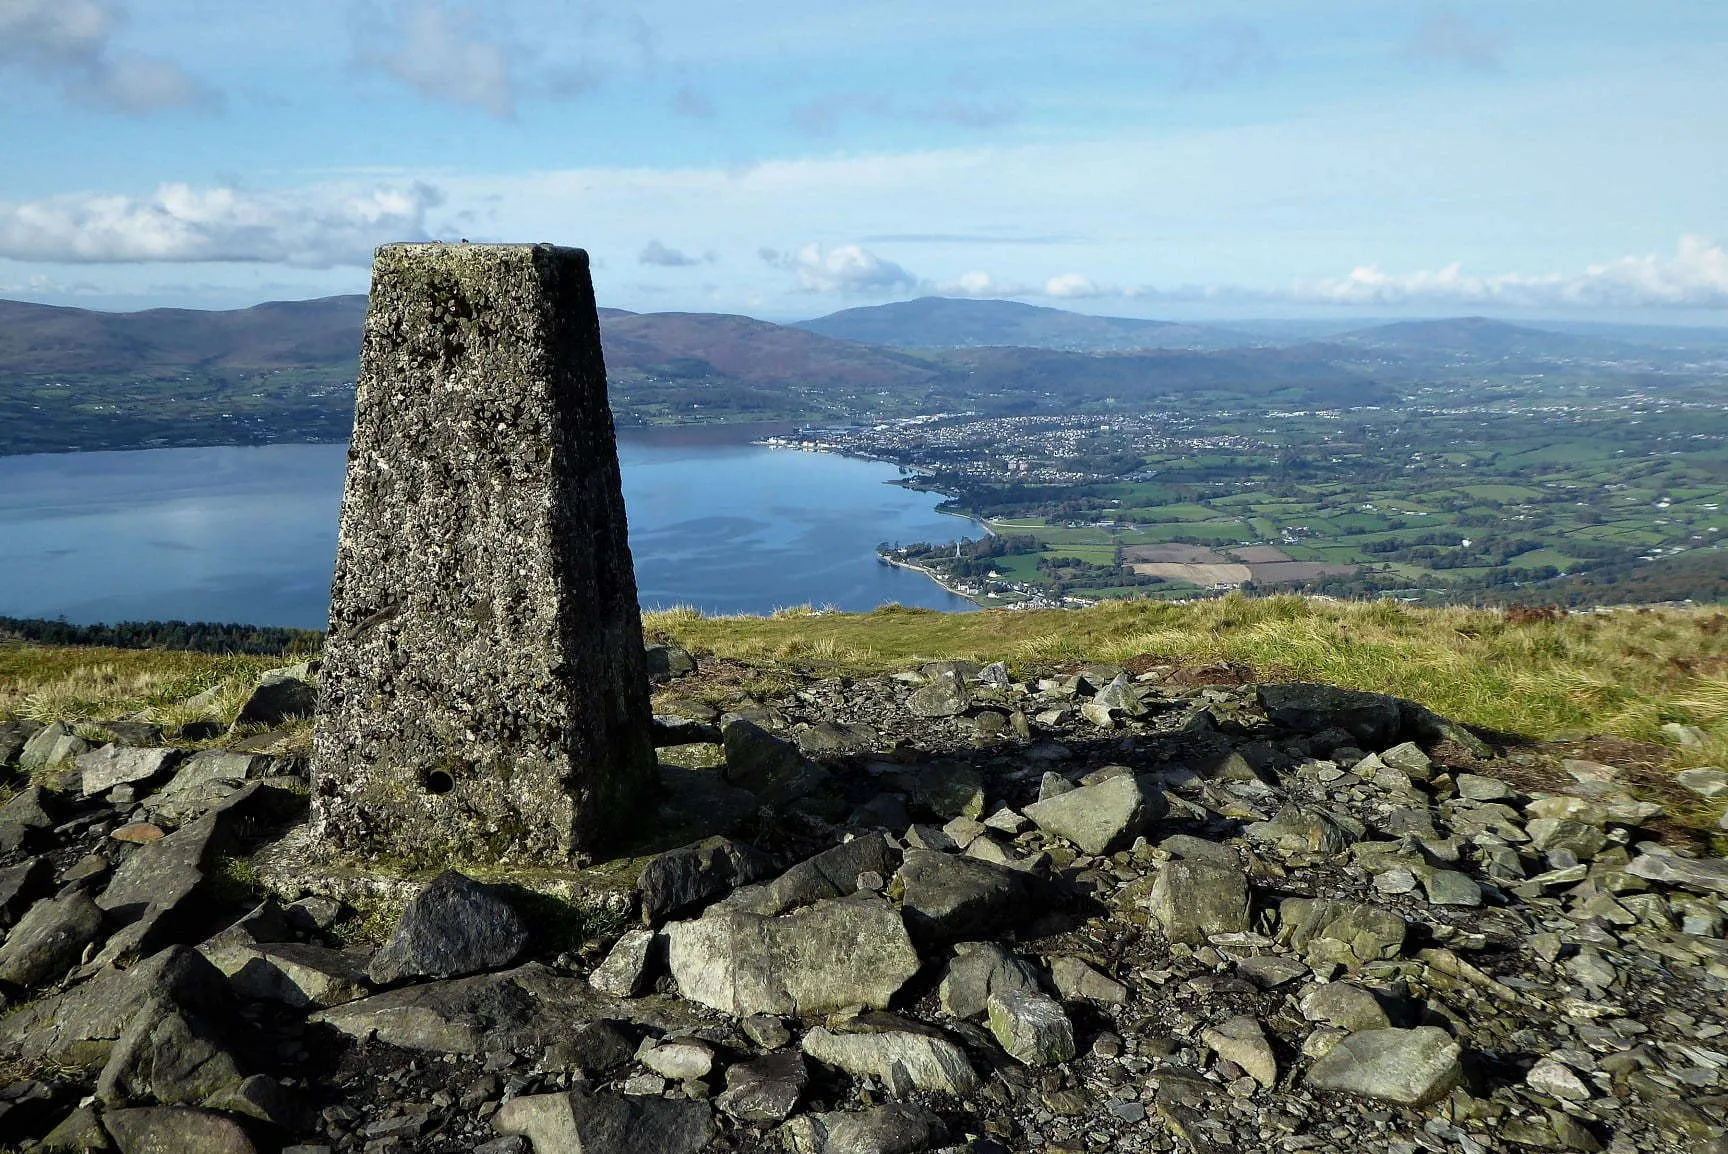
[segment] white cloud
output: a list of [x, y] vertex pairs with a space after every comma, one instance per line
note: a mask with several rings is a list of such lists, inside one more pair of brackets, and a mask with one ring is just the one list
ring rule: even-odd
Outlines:
[[428, 239], [426, 212], [443, 201], [439, 190], [422, 182], [399, 187], [301, 189], [291, 193], [260, 193], [225, 187], [202, 189], [177, 183], [161, 185], [151, 197], [75, 194], [18, 204], [0, 204], [0, 258], [55, 263], [216, 262], [279, 263], [317, 268], [368, 264], [372, 248], [384, 242]]
[[932, 287], [936, 295], [985, 299], [999, 299], [1033, 295], [1034, 290], [1029, 286], [1015, 282], [999, 280], [987, 272], [975, 270], [966, 272], [953, 280], [936, 284]]
[[1120, 291], [1099, 286], [1083, 275], [1076, 273], [1066, 273], [1050, 277], [1043, 286], [1043, 295], [1060, 299], [1085, 299], [1108, 295], [1114, 295]]
[[[512, 48], [486, 35], [487, 23], [478, 9], [454, 6], [439, 0], [403, 0], [396, 4], [388, 20], [356, 34], [371, 42], [358, 45], [358, 63], [398, 80], [422, 96], [475, 107], [501, 119], [513, 114], [516, 95], [513, 74]], [[572, 92], [586, 85], [586, 80], [571, 85]]]
[[821, 244], [810, 243], [791, 253], [783, 253], [770, 249], [762, 249], [760, 254], [769, 264], [794, 272], [800, 289], [805, 292], [884, 295], [899, 291], [915, 290], [922, 285], [920, 279], [898, 264], [880, 257], [857, 245], [843, 245], [825, 249]]
[[1346, 304], [1394, 304], [1411, 302], [1528, 307], [1580, 306], [1593, 307], [1673, 306], [1703, 308], [1728, 307], [1728, 247], [1699, 235], [1682, 236], [1672, 257], [1656, 255], [1628, 256], [1590, 266], [1578, 273], [1534, 275], [1510, 273], [1483, 276], [1466, 273], [1459, 264], [1405, 274], [1389, 274], [1374, 266], [1359, 267], [1343, 277], [1297, 282], [1290, 295], [1299, 300]]
[[58, 85], [67, 100], [108, 111], [144, 113], [162, 109], [213, 105], [219, 98], [173, 62], [115, 47], [113, 35], [125, 16], [116, 5], [98, 0], [0, 0], [0, 71], [14, 69]]
[[712, 262], [716, 257], [711, 253], [704, 257], [693, 256], [677, 249], [671, 248], [654, 239], [649, 241], [639, 253], [638, 260], [640, 264], [667, 267], [690, 267]]

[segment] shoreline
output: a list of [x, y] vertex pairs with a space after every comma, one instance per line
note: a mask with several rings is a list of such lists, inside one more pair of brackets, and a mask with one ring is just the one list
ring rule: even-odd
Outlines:
[[879, 552], [875, 555], [880, 562], [894, 567], [912, 570], [921, 573], [945, 591], [981, 609], [988, 608], [972, 596], [961, 592], [941, 579], [934, 571], [926, 567], [907, 562], [894, 560]]

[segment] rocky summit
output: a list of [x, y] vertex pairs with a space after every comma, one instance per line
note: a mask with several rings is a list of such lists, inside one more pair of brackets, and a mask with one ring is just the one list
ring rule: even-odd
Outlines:
[[566, 1154], [1037, 1152], [1728, 1152], [1728, 863], [1669, 810], [1720, 807], [1721, 771], [1662, 776], [1628, 743], [1533, 746], [1467, 730], [1411, 702], [1324, 686], [1255, 683], [1237, 667], [1028, 668], [948, 662], [863, 681], [779, 678], [783, 691], [751, 698], [739, 667], [663, 649], [655, 663], [660, 797], [652, 814], [610, 814], [632, 856], [572, 870], [503, 871], [472, 860], [425, 866], [427, 844], [362, 860], [322, 858], [307, 843], [307, 765], [265, 734], [191, 752], [124, 718], [0, 725], [0, 993], [0, 1146], [23, 1151]]

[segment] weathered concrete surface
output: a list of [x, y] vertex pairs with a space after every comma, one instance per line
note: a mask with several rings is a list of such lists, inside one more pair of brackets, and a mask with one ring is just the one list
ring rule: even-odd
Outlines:
[[546, 246], [427, 245], [387, 245], [377, 252], [363, 348], [315, 736], [315, 811], [320, 832], [341, 850], [431, 865], [476, 860], [562, 865], [628, 827], [655, 772], [647, 675], [594, 299], [584, 251]]

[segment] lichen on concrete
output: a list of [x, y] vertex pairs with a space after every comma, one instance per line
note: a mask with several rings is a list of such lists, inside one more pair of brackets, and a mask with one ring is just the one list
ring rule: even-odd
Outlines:
[[438, 864], [483, 861], [566, 866], [605, 844], [609, 831], [630, 826], [655, 773], [645, 661], [595, 303], [585, 252], [556, 246], [389, 245], [378, 250], [365, 332], [314, 743], [315, 821], [333, 851]]

